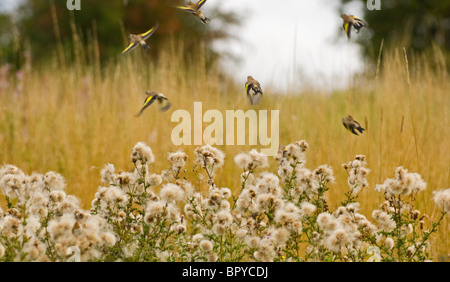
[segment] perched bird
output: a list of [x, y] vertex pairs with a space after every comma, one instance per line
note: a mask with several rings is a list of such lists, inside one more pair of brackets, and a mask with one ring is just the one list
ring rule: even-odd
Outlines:
[[136, 114], [137, 117], [141, 115], [145, 109], [151, 105], [156, 100], [158, 101], [161, 106], [160, 111], [164, 111], [168, 110], [171, 106], [171, 105], [167, 98], [161, 93], [154, 91], [147, 90], [145, 94], [147, 95], [146, 99], [144, 101], [143, 106], [139, 112], [140, 113]]
[[341, 14], [341, 18], [343, 19], [343, 27], [349, 39], [350, 39], [351, 35], [351, 30], [352, 26], [356, 29], [357, 33], [364, 27], [368, 26], [367, 25], [364, 21], [360, 19], [355, 16], [351, 15]]
[[205, 4], [206, 0], [201, 0], [196, 4], [190, 1], [185, 5], [187, 6], [176, 6], [176, 8], [183, 10], [190, 13], [195, 16], [201, 20], [203, 24], [206, 24], [210, 22], [210, 19], [204, 16], [201, 10], [200, 11], [201, 6]]
[[247, 97], [248, 97], [251, 105], [255, 105], [259, 103], [262, 97], [263, 93], [261, 89], [260, 83], [251, 76], [247, 76], [247, 81], [245, 85]]
[[134, 49], [139, 45], [140, 45], [145, 49], [150, 49], [149, 45], [146, 44], [145, 40], [146, 40], [155, 32], [158, 27], [158, 22], [156, 25], [146, 32], [138, 35], [133, 34], [129, 34], [130, 42], [127, 48], [126, 48], [122, 51], [122, 55], [133, 50]]
[[361, 127], [361, 125], [350, 115], [349, 115], [341, 120], [345, 128], [354, 134], [359, 136], [359, 135], [356, 130], [358, 130], [362, 134], [365, 129]]

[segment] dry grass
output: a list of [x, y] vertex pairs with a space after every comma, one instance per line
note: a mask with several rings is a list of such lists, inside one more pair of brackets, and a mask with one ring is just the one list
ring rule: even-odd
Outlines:
[[[227, 110], [250, 109], [242, 86], [222, 79], [216, 65], [207, 71], [203, 53], [192, 55], [191, 64], [184, 63], [182, 47], [170, 42], [170, 47], [157, 59], [138, 50], [128, 56], [117, 58], [110, 66], [100, 69], [97, 64], [88, 67], [82, 58], [96, 58], [95, 52], [80, 51], [73, 65], [54, 63], [25, 71], [21, 82], [13, 74], [8, 77], [9, 87], [0, 91], [0, 162], [16, 165], [27, 173], [53, 170], [62, 174], [67, 180], [67, 193], [77, 195], [88, 208], [100, 182], [99, 170], [107, 163], [113, 163], [118, 169], [131, 170], [129, 158], [132, 147], [141, 140], [153, 149], [156, 159], [153, 169], [157, 174], [167, 167], [167, 153], [180, 149], [170, 141], [171, 131], [175, 125], [170, 119], [173, 111], [179, 108], [192, 112], [194, 100], [203, 102], [203, 110], [216, 109], [223, 113]], [[393, 176], [396, 167], [403, 166], [412, 172], [418, 172], [428, 184], [427, 191], [419, 195], [416, 207], [433, 218], [438, 215], [438, 209], [431, 200], [433, 190], [450, 187], [449, 104], [450, 81], [444, 64], [440, 61], [439, 52], [433, 60], [416, 57], [407, 60], [402, 50], [384, 54], [377, 79], [371, 71], [346, 91], [329, 94], [312, 91], [276, 95], [266, 86], [263, 101], [256, 109], [278, 109], [280, 114], [280, 143], [287, 144], [304, 138], [310, 145], [307, 151], [307, 167], [312, 169], [322, 164], [329, 164], [335, 172], [336, 181], [328, 193], [331, 211], [338, 206], [348, 188], [346, 171], [340, 165], [351, 160], [358, 154], [366, 155], [370, 173], [368, 178], [370, 187], [361, 193], [359, 199], [363, 211], [369, 213], [383, 201], [379, 193], [373, 191], [374, 186]], [[217, 146], [226, 153], [225, 165], [218, 174], [217, 184], [238, 191], [240, 170], [233, 163], [233, 158], [238, 152], [249, 150], [251, 146]], [[155, 107], [150, 107], [139, 119], [134, 116], [141, 106], [147, 89], [162, 91], [172, 102], [173, 106], [169, 111], [162, 113]], [[436, 255], [450, 253], [447, 234], [449, 224], [448, 215], [438, 234], [432, 241]], [[350, 113], [369, 129], [361, 136], [354, 136], [344, 129], [340, 119]], [[183, 150], [192, 156], [196, 146], [184, 146]]]

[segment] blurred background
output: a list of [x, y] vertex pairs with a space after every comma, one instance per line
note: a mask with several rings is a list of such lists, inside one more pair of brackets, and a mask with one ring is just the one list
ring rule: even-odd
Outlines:
[[[195, 52], [198, 44], [205, 44], [208, 51], [208, 60], [220, 60], [225, 74], [230, 75], [239, 83], [244, 83], [247, 75], [251, 74], [263, 84], [284, 92], [288, 88], [321, 87], [332, 89], [346, 87], [355, 73], [362, 71], [367, 64], [376, 60], [382, 39], [390, 46], [407, 46], [411, 52], [430, 53], [434, 47], [440, 47], [448, 61], [450, 45], [450, 1], [416, 0], [407, 1], [395, 0], [381, 0], [381, 10], [367, 10], [366, 0], [328, 0], [306, 1], [286, 0], [275, 2], [268, 0], [235, 0], [219, 1], [209, 0], [202, 9], [212, 20], [209, 25], [203, 25], [172, 6], [184, 1], [166, 0], [129, 0], [126, 7], [122, 0], [81, 0], [81, 11], [69, 11], [64, 0], [1, 0], [0, 5], [0, 34], [1, 60], [14, 63], [18, 68], [23, 54], [18, 50], [29, 51], [34, 60], [45, 61], [58, 51], [58, 41], [65, 48], [73, 47], [74, 33], [80, 36], [81, 44], [86, 44], [95, 40], [98, 45], [99, 59], [103, 63], [115, 60], [127, 41], [127, 34], [143, 32], [159, 21], [160, 27], [151, 40], [152, 52], [160, 52], [169, 37], [184, 41], [184, 53], [189, 54]], [[368, 29], [348, 41], [342, 29], [341, 13], [352, 14], [364, 19], [369, 25]]]

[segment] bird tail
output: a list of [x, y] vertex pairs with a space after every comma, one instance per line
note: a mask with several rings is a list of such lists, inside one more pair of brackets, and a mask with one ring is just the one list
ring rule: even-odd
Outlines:
[[255, 105], [259, 104], [260, 100], [261, 101], [263, 93], [262, 95], [262, 92], [259, 92], [258, 96], [257, 94], [253, 95], [252, 102], [253, 102], [252, 105]]
[[206, 18], [202, 18], [201, 20], [203, 24], [208, 24], [210, 21], [210, 19], [205, 17]]
[[150, 46], [148, 44], [144, 44], [141, 46], [145, 49], [150, 49]]
[[351, 35], [351, 25], [348, 23], [344, 23], [343, 26], [344, 29], [346, 34], [347, 34], [348, 39], [350, 39]]

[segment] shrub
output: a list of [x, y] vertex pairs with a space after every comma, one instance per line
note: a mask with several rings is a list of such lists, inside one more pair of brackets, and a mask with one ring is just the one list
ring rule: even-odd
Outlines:
[[[233, 160], [242, 170], [240, 186], [235, 196], [229, 188], [217, 186], [214, 178], [224, 164], [225, 154], [216, 148], [206, 145], [195, 149], [194, 176], [188, 180], [187, 155], [181, 151], [169, 154], [170, 167], [159, 174], [152, 172], [150, 168], [154, 158], [151, 148], [142, 143], [136, 144], [130, 157], [134, 167], [133, 172], [117, 171], [113, 164], [107, 164], [101, 171], [102, 186], [98, 188], [89, 210], [81, 209], [78, 198], [66, 194], [64, 178], [56, 172], [27, 175], [14, 165], [4, 165], [0, 170], [0, 186], [6, 198], [6, 211], [0, 210], [0, 261], [65, 261], [69, 260], [94, 261], [278, 261], [430, 261], [429, 246], [430, 236], [436, 231], [450, 209], [450, 189], [435, 192], [433, 199], [442, 211], [437, 221], [433, 222], [414, 207], [415, 197], [427, 187], [420, 175], [401, 167], [397, 168], [393, 178], [386, 179], [385, 183], [376, 185], [375, 190], [383, 193], [385, 201], [372, 214], [373, 222], [360, 212], [359, 193], [369, 185], [366, 177], [369, 173], [364, 155], [358, 155], [350, 162], [343, 165], [348, 174], [349, 189], [339, 207], [331, 212], [327, 203], [326, 193], [334, 181], [333, 170], [325, 164], [313, 170], [307, 169], [305, 153], [309, 145], [304, 140], [288, 145], [275, 156], [277, 163], [277, 174], [264, 170], [268, 165], [268, 158], [254, 149], [249, 152], [236, 155]], [[206, 187], [208, 192], [202, 192], [202, 187]]]

